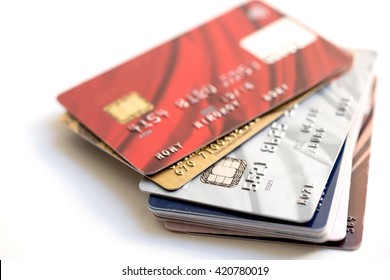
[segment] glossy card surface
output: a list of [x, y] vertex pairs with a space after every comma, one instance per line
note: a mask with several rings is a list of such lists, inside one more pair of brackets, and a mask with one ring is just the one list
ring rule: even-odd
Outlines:
[[[343, 151], [335, 165], [313, 219], [309, 222], [300, 224], [296, 223], [286, 223], [285, 221], [268, 219], [257, 216], [205, 206], [180, 200], [151, 195], [149, 199], [149, 207], [154, 214], [166, 224], [168, 228], [176, 231], [180, 231], [181, 226], [185, 231], [202, 232], [207, 232], [207, 227], [214, 227], [209, 232], [218, 233], [225, 234], [253, 236], [264, 236], [284, 238], [313, 242], [338, 241], [344, 239], [346, 234], [348, 207], [348, 202], [351, 178], [352, 160], [357, 139], [362, 127], [363, 117], [359, 117], [354, 122], [349, 132]], [[190, 223], [186, 227], [183, 223]], [[178, 226], [173, 223], [182, 223]], [[199, 229], [195, 226], [198, 225]]]
[[213, 218], [213, 223], [222, 227], [230, 228], [245, 229], [252, 233], [259, 231], [270, 234], [292, 234], [297, 238], [324, 240], [324, 236], [323, 229], [327, 224], [332, 202], [337, 185], [340, 167], [341, 155], [340, 158], [336, 163], [327, 184], [322, 197], [322, 206], [318, 206], [314, 216], [308, 223], [293, 223], [280, 220], [270, 219], [238, 212], [209, 207], [202, 205], [186, 202], [169, 198], [150, 195], [148, 202], [149, 208], [159, 217], [175, 218], [175, 213], [179, 214], [176, 218], [183, 221], [187, 219], [196, 223], [205, 223], [206, 217]]
[[[371, 137], [373, 122], [373, 115], [374, 109], [373, 106], [363, 124], [354, 152], [352, 171], [350, 183], [351, 183], [348, 207], [346, 221], [343, 220], [345, 236], [342, 240], [336, 241], [329, 241], [322, 243], [305, 242], [301, 241], [283, 238], [275, 238], [275, 234], [268, 235], [264, 234], [259, 235], [243, 231], [239, 231], [239, 227], [235, 230], [220, 228], [191, 223], [191, 224], [181, 222], [183, 221], [167, 220], [164, 224], [168, 229], [173, 231], [197, 234], [219, 237], [240, 238], [262, 241], [277, 242], [285, 242], [300, 245], [327, 247], [335, 249], [350, 250], [356, 250], [360, 245], [363, 238], [363, 228], [368, 177], [370, 153]], [[374, 102], [374, 93], [371, 101]]]
[[360, 111], [361, 103], [368, 98], [361, 95], [368, 94], [371, 82], [372, 70], [376, 57], [375, 53], [368, 51], [356, 51], [354, 58], [354, 65], [348, 73], [339, 78], [307, 100], [252, 138], [244, 144], [180, 189], [174, 192], [166, 192], [145, 178], [140, 183], [141, 190], [148, 192], [223, 208], [267, 217], [302, 223], [311, 220], [334, 164], [356, 113]]
[[147, 52], [60, 95], [58, 99], [72, 115], [100, 139], [108, 145], [135, 169], [144, 174], [153, 174], [169, 166], [193, 152], [276, 107], [299, 95], [348, 68], [352, 59], [351, 55], [340, 49], [296, 21], [282, 14], [260, 1], [252, 1], [233, 10]]

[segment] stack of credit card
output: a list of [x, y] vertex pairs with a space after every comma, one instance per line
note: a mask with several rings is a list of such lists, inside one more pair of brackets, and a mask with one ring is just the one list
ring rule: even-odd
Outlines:
[[150, 209], [169, 230], [204, 235], [327, 246], [344, 249], [356, 249], [361, 242], [363, 226], [375, 79], [373, 71], [376, 58], [375, 52], [367, 50], [346, 50], [328, 41], [304, 25], [260, 1], [250, 1], [208, 22], [61, 94], [58, 99], [67, 109], [61, 120], [77, 134], [142, 174], [143, 178], [139, 185], [141, 190], [150, 194], [148, 204]]

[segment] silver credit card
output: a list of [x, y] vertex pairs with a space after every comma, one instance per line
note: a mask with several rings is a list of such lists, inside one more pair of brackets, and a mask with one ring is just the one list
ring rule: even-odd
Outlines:
[[354, 118], [366, 100], [365, 93], [369, 92], [373, 66], [377, 55], [370, 51], [354, 51], [354, 65], [348, 73], [333, 81], [326, 87], [301, 104], [290, 109], [283, 116], [198, 176], [178, 190], [173, 192], [163, 190], [154, 183], [145, 178], [140, 183], [140, 189], [146, 192], [195, 202], [247, 213], [296, 222], [306, 222], [312, 219], [332, 169]]

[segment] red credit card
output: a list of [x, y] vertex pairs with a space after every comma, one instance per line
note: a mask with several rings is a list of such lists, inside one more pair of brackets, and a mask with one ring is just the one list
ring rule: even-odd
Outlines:
[[324, 39], [306, 27], [259, 1], [254, 1], [245, 4], [215, 19], [118, 66], [60, 95], [58, 99], [72, 115], [112, 148], [140, 173], [151, 175], [167, 167], [209, 143], [308, 90], [323, 81], [347, 69], [351, 65], [352, 56]]

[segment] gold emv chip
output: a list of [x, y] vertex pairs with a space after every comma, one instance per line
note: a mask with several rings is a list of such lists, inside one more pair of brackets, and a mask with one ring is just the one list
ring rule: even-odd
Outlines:
[[122, 124], [126, 123], [140, 116], [153, 110], [154, 106], [136, 92], [132, 92], [116, 100], [104, 107], [104, 111], [107, 113], [117, 121]]

